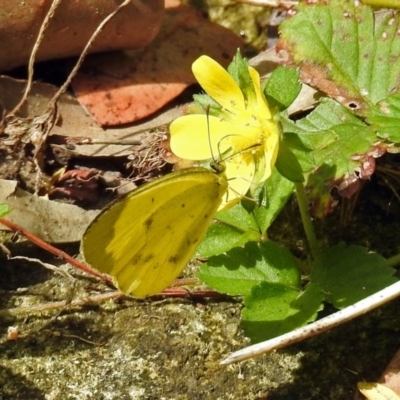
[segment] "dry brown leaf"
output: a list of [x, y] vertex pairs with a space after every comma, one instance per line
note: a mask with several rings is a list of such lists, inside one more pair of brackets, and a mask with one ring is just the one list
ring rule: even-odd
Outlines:
[[[94, 156], [125, 156], [132, 153], [133, 143], [139, 146], [150, 137], [149, 131], [169, 123], [181, 114], [180, 109], [174, 108], [155, 116], [150, 120], [135, 125], [115, 128], [101, 128], [88, 116], [74, 97], [64, 93], [58, 103], [58, 112], [60, 117], [51, 131], [49, 141], [67, 153], [70, 152], [75, 155]], [[20, 114], [21, 117], [33, 117], [39, 115], [45, 111], [49, 101], [57, 90], [55, 86], [48, 84], [37, 82], [33, 86], [31, 93]], [[0, 76], [0, 104], [7, 110], [12, 109], [19, 100], [27, 82], [4, 76]], [[103, 142], [103, 144], [77, 144], [78, 139], [97, 142]]]
[[383, 384], [391, 389], [400, 396], [400, 349], [399, 349], [386, 368], [379, 382]]
[[[76, 1], [62, 1], [48, 27], [36, 58], [38, 61], [79, 55], [92, 34], [102, 20], [116, 8], [116, 2], [107, 0], [78, 0]], [[0, 70], [6, 70], [27, 63], [42, 22], [50, 6], [51, 1], [29, 0], [19, 2], [0, 0], [0, 35], [1, 39], [0, 60]], [[97, 41], [91, 47], [90, 52], [96, 52], [132, 48], [138, 48], [146, 46], [157, 34], [163, 17], [164, 7], [164, 0], [134, 0], [114, 18], [109, 22], [101, 33]]]
[[[89, 224], [99, 212], [98, 210], [84, 210], [77, 206], [48, 200], [29, 193], [17, 188], [17, 181], [0, 180], [0, 203], [9, 205], [12, 211], [7, 217], [7, 219], [21, 226], [33, 234], [46, 241], [54, 243], [61, 243], [76, 242], [80, 240], [84, 232]], [[0, 229], [7, 230], [5, 226], [1, 225]]]
[[88, 58], [72, 84], [79, 101], [99, 125], [113, 125], [124, 124], [139, 120], [154, 113], [178, 95], [189, 85], [195, 83], [191, 70], [191, 63], [202, 54], [207, 54], [225, 66], [229, 63], [236, 49], [242, 45], [242, 40], [230, 31], [205, 19], [201, 14], [188, 7], [183, 5], [176, 1], [169, 1], [164, 23], [158, 36], [141, 54], [133, 54], [129, 52], [97, 55]]

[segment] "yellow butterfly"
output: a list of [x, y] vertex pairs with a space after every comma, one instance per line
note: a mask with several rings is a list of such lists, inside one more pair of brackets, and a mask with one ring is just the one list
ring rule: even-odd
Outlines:
[[140, 187], [112, 203], [110, 207], [102, 211], [90, 225], [83, 236], [81, 247], [86, 262], [101, 272], [112, 276], [115, 283], [122, 292], [141, 298], [161, 292], [173, 282], [183, 270], [192, 257], [197, 247], [204, 237], [208, 228], [228, 189], [226, 174], [202, 168], [190, 168], [172, 173]]

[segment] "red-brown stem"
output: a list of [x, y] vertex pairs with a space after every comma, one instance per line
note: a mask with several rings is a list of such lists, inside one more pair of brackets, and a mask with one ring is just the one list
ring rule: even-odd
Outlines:
[[[27, 239], [39, 247], [51, 253], [80, 270], [97, 277], [109, 284], [114, 285], [110, 276], [102, 274], [88, 265], [74, 258], [63, 251], [51, 245], [45, 241], [32, 234], [20, 226], [10, 221], [0, 217], [0, 223], [6, 226], [15, 232], [22, 235]], [[168, 288], [162, 292], [154, 296], [155, 297], [161, 296], [183, 298], [192, 298], [196, 297], [207, 298], [221, 298], [230, 297], [214, 291], [208, 290], [192, 292], [180, 289]], [[173, 284], [173, 286], [179, 286], [192, 284], [197, 280], [191, 279], [184, 279], [180, 280], [176, 280]]]
[[6, 226], [15, 232], [22, 235], [27, 239], [39, 247], [53, 254], [59, 258], [70, 264], [76, 268], [89, 274], [97, 277], [111, 285], [113, 284], [111, 278], [107, 275], [101, 273], [94, 269], [88, 265], [74, 258], [63, 251], [51, 245], [45, 241], [32, 234], [20, 226], [10, 221], [0, 217], [0, 223]]

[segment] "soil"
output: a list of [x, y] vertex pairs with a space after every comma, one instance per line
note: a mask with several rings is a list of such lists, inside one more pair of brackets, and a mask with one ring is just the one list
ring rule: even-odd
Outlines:
[[[139, 301], [127, 298], [87, 304], [77, 307], [68, 306], [45, 310], [46, 306], [58, 301], [87, 297], [97, 293], [100, 288], [93, 279], [86, 277], [67, 266], [60, 266], [61, 270], [71, 273], [75, 280], [31, 263], [2, 260], [0, 328], [1, 332], [0, 387], [0, 399], [97, 399], [166, 399], [170, 400], [197, 399], [273, 399], [342, 400], [352, 399], [359, 381], [376, 381], [400, 344], [399, 300], [320, 336], [247, 362], [229, 366], [220, 366], [219, 362], [231, 352], [249, 344], [240, 328], [241, 299], [208, 300], [204, 299], [151, 299]], [[318, 226], [326, 241], [337, 241], [340, 235], [349, 243], [366, 244], [385, 255], [399, 249], [398, 218], [376, 207], [366, 199], [359, 205], [346, 229], [339, 229], [338, 211]], [[295, 203], [289, 205], [270, 231], [275, 240], [285, 240], [301, 254], [301, 228], [294, 218]], [[55, 260], [23, 242], [12, 246], [13, 253], [38, 258], [45, 262], [56, 264]], [[7, 330], [11, 325], [19, 328], [19, 338], [14, 341], [7, 340]], [[72, 254], [79, 252], [76, 247], [66, 249]], [[333, 311], [328, 308], [322, 314]]]
[[[3, 255], [0, 259], [0, 400], [103, 400], [161, 400], [215, 400], [219, 399], [262, 400], [346, 400], [355, 398], [357, 381], [376, 381], [400, 344], [399, 301], [395, 301], [377, 310], [322, 335], [243, 363], [220, 367], [219, 362], [230, 353], [249, 344], [240, 328], [240, 314], [242, 306], [240, 299], [149, 299], [140, 301], [128, 298], [87, 303], [80, 306], [56, 306], [57, 302], [89, 297], [105, 290], [97, 282], [24, 242], [18, 243], [9, 240], [6, 244], [14, 255], [25, 255], [59, 267], [63, 274], [49, 270], [38, 264], [22, 260], [10, 261]], [[375, 206], [377, 199], [372, 199], [375, 189], [364, 193], [346, 226], [341, 225], [339, 207], [329, 218], [317, 224], [318, 236], [329, 245], [343, 240], [348, 244], [363, 245], [387, 257], [400, 252], [399, 212]], [[269, 233], [270, 238], [290, 247], [298, 257], [304, 256], [304, 238], [295, 203], [290, 203]], [[20, 334], [16, 340], [9, 340], [7, 330], [14, 326]], [[77, 245], [65, 249], [71, 254], [79, 254]], [[379, 203], [389, 205], [389, 200], [380, 195]], [[328, 308], [322, 314], [335, 311]]]

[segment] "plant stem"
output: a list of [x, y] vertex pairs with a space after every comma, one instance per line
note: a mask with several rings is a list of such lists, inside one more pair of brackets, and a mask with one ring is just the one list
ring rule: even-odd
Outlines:
[[395, 267], [399, 265], [400, 263], [400, 254], [397, 254], [391, 257], [386, 260], [386, 265], [390, 266], [391, 267]]
[[304, 230], [310, 247], [313, 258], [315, 258], [319, 252], [319, 246], [314, 229], [311, 218], [310, 214], [309, 214], [307, 197], [305, 191], [303, 183], [295, 183], [296, 193], [300, 212]]

